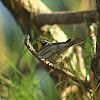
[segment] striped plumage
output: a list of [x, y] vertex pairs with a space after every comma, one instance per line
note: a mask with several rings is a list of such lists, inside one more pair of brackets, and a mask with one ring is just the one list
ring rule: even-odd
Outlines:
[[72, 41], [70, 40], [72, 39], [69, 39], [65, 42], [51, 43], [47, 41], [39, 41], [41, 42], [43, 46], [42, 47], [39, 51], [38, 54], [42, 56], [42, 58], [49, 60], [50, 62], [54, 64], [58, 64], [61, 63], [64, 58], [65, 58], [66, 54], [66, 53], [69, 48], [70, 47], [77, 44], [83, 43], [83, 40], [80, 38], [78, 38]]

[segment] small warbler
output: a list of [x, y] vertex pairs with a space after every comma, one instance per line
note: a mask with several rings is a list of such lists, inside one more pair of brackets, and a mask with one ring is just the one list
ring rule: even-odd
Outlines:
[[71, 41], [71, 39], [69, 39], [65, 42], [62, 42], [52, 43], [47, 40], [44, 40], [38, 41], [38, 51], [39, 49], [38, 53], [42, 58], [46, 59], [50, 62], [54, 64], [58, 64], [62, 62], [63, 58], [64, 59], [69, 48], [74, 45], [83, 43], [84, 41], [80, 38], [76, 38], [75, 40]]

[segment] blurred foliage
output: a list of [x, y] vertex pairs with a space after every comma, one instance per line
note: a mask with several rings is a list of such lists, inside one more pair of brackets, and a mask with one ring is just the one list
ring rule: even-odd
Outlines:
[[[59, 76], [59, 80], [57, 84], [55, 84], [50, 76], [48, 71], [41, 67], [40, 66], [38, 61], [27, 49], [24, 44], [24, 39], [25, 37], [19, 26], [16, 23], [14, 19], [7, 9], [6, 9], [0, 1], [0, 53], [0, 97], [2, 97], [8, 100], [58, 100], [61, 95], [62, 100], [80, 100], [89, 99], [91, 100], [92, 97], [90, 91], [86, 93], [84, 93], [84, 88], [80, 89], [77, 84], [75, 84], [72, 80], [68, 79], [63, 86], [66, 89], [62, 91], [59, 89], [59, 85], [63, 83], [64, 79], [63, 81], [61, 81]], [[73, 39], [78, 37], [82, 37], [85, 41], [85, 43], [80, 46], [71, 47], [68, 51], [68, 52], [65, 59], [62, 63], [61, 66], [63, 66], [69, 70], [78, 77], [85, 80], [90, 80], [91, 70], [91, 60], [93, 56], [93, 46], [90, 37], [86, 22], [82, 24], [74, 25], [46, 25], [41, 28], [41, 33], [38, 37], [38, 39], [47, 39], [51, 41], [52, 42], [61, 41], [65, 41], [69, 38]], [[95, 0], [41, 0], [42, 4], [41, 7], [47, 6], [47, 9], [49, 9], [53, 11], [63, 11], [61, 10], [68, 11], [75, 11], [86, 10], [95, 9]], [[34, 39], [34, 34], [34, 30], [32, 30], [32, 35]], [[95, 27], [95, 31], [94, 34], [96, 37], [96, 31], [97, 27]], [[33, 42], [32, 40], [32, 44], [35, 44], [34, 40]]]

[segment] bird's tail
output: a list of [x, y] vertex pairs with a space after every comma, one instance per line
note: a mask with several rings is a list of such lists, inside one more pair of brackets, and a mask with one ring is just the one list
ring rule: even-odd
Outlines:
[[80, 44], [84, 43], [84, 39], [83, 41], [82, 38], [77, 38], [73, 40], [68, 42], [66, 40], [66, 43], [62, 44], [61, 49], [62, 47], [63, 51], [65, 51], [70, 47], [74, 45]]
[[77, 38], [72, 41], [70, 41], [69, 46], [71, 46], [84, 43], [84, 39], [83, 41], [82, 38]]

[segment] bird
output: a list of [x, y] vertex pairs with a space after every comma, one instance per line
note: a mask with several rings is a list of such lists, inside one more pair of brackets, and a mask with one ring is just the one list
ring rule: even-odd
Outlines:
[[38, 53], [42, 58], [47, 60], [53, 64], [56, 65], [60, 64], [66, 56], [66, 54], [69, 48], [72, 46], [79, 44], [84, 43], [84, 39], [83, 41], [82, 38], [77, 38], [73, 40], [69, 39], [67, 41], [63, 42], [58, 42], [54, 43], [50, 42], [47, 40], [38, 40]]

